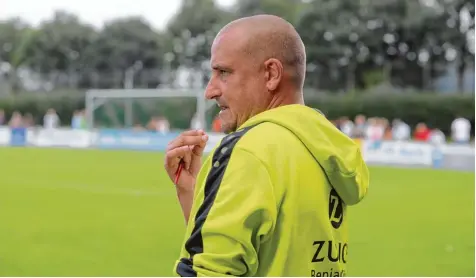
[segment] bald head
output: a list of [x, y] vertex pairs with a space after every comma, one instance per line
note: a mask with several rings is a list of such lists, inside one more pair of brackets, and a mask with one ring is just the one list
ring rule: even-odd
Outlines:
[[304, 45], [299, 35], [293, 26], [285, 20], [279, 17], [271, 15], [258, 15], [238, 19], [224, 26], [217, 36], [225, 35], [229, 35], [233, 36], [237, 47], [239, 47], [245, 58], [248, 58], [256, 64], [261, 64], [268, 59], [274, 58], [279, 60], [283, 65], [285, 73], [284, 77], [289, 79], [298, 89], [302, 89], [304, 83], [306, 67], [306, 55]]
[[221, 30], [214, 40], [211, 51], [211, 76], [205, 92], [206, 99], [214, 99], [221, 108], [220, 117], [223, 132], [229, 132], [235, 130], [251, 117], [264, 111], [285, 105], [304, 104], [302, 90], [305, 73], [305, 51], [303, 43], [293, 26], [279, 17], [266, 15], [260, 15], [240, 19], [230, 23]]

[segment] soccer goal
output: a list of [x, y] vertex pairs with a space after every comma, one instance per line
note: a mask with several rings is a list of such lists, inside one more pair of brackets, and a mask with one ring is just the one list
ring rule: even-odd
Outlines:
[[210, 125], [215, 112], [212, 107], [216, 106], [214, 101], [207, 101], [204, 97], [204, 89], [100, 89], [86, 91], [85, 109], [87, 122], [89, 128], [122, 128], [151, 129], [151, 124], [158, 119], [165, 119], [169, 122], [170, 130], [181, 130], [195, 127], [193, 123], [198, 123], [198, 127], [208, 129]]

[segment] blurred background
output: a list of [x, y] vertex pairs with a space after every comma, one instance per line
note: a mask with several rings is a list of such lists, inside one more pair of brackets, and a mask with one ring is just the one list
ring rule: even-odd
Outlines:
[[[343, 132], [361, 144], [366, 161], [371, 165], [373, 196], [356, 215], [353, 226], [356, 236], [352, 276], [423, 275], [451, 275], [474, 276], [474, 177], [475, 5], [471, 0], [227, 0], [115, 1], [3, 0], [0, 9], [0, 147], [1, 180], [0, 185], [0, 208], [11, 213], [0, 217], [0, 254], [0, 275], [131, 275], [169, 276], [182, 239], [183, 225], [171, 184], [160, 167], [165, 145], [181, 131], [190, 128], [205, 128], [210, 134], [209, 149], [222, 138], [216, 104], [204, 100], [203, 93], [209, 77], [210, 46], [218, 30], [233, 19], [263, 13], [281, 16], [294, 25], [305, 43], [307, 52], [306, 105], [319, 109]], [[385, 238], [378, 232], [371, 233], [365, 228], [376, 224], [368, 216], [377, 212], [395, 213], [394, 218], [378, 215], [393, 231], [393, 244], [369, 243], [376, 238]], [[403, 216], [396, 211], [398, 196], [406, 200], [408, 215]], [[410, 246], [415, 258], [403, 260], [401, 246]], [[364, 260], [376, 252], [395, 255], [381, 257], [379, 263]], [[406, 235], [403, 227], [413, 227], [413, 233]], [[130, 259], [126, 249], [142, 260]], [[168, 217], [156, 212], [164, 210], [170, 212]], [[432, 200], [424, 202], [419, 197], [424, 195]], [[131, 205], [126, 211], [122, 205], [124, 201]], [[111, 149], [106, 152], [84, 149]], [[126, 152], [122, 150], [141, 150], [146, 152]], [[34, 214], [43, 220], [33, 221]]]
[[[163, 3], [118, 1], [113, 10], [108, 3], [91, 10], [89, 1], [75, 2], [49, 0], [38, 5], [23, 1], [7, 1], [0, 12], [0, 97], [6, 99], [0, 102], [5, 115], [0, 117], [0, 123], [8, 123], [15, 111], [19, 111], [28, 125], [42, 125], [47, 108], [54, 109], [60, 120], [61, 126], [70, 126], [73, 118], [81, 117], [74, 111], [85, 108], [85, 93], [91, 89], [127, 89], [126, 96], [137, 96], [135, 89], [192, 89], [188, 93], [201, 95], [210, 75], [209, 62], [210, 46], [216, 33], [224, 24], [238, 17], [261, 13], [280, 15], [295, 25], [306, 45], [308, 62], [306, 82], [306, 97], [310, 106], [319, 106], [338, 126], [349, 126], [347, 120], [355, 121], [357, 114], [387, 119], [376, 123], [389, 131], [393, 119], [398, 118], [410, 125], [412, 133], [404, 136], [414, 137], [415, 128], [420, 123], [430, 129], [439, 129], [451, 140], [451, 122], [460, 116], [474, 124], [474, 2], [465, 0], [371, 0], [351, 1], [301, 0], [279, 1], [188, 0]], [[96, 113], [94, 126], [111, 127], [151, 127], [157, 122], [168, 122], [170, 128], [188, 129], [197, 109], [195, 98], [160, 100], [160, 104], [148, 105], [152, 100], [130, 100], [133, 110], [128, 118], [123, 116], [126, 105], [122, 102], [107, 101]], [[208, 114], [203, 125], [211, 129], [216, 111], [211, 104], [203, 108]], [[339, 103], [344, 97], [348, 101], [344, 104]], [[23, 8], [29, 4], [28, 12]]]

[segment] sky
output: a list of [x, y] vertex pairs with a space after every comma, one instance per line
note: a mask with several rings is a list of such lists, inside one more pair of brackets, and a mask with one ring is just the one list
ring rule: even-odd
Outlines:
[[[74, 13], [79, 16], [81, 20], [90, 23], [97, 27], [101, 27], [104, 22], [118, 17], [133, 16], [141, 15], [157, 29], [163, 29], [168, 21], [178, 9], [180, 5], [181, 0], [0, 0], [0, 20], [13, 17], [19, 17], [31, 24], [36, 25], [43, 20], [51, 17], [54, 11], [59, 9]], [[220, 5], [229, 6], [233, 4], [236, 0], [216, 0]]]

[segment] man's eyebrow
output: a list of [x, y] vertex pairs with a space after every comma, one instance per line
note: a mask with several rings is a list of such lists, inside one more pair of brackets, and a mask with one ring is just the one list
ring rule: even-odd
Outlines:
[[212, 65], [212, 69], [215, 70], [230, 71], [232, 71], [231, 68], [224, 66], [223, 65], [215, 64], [216, 65]]

